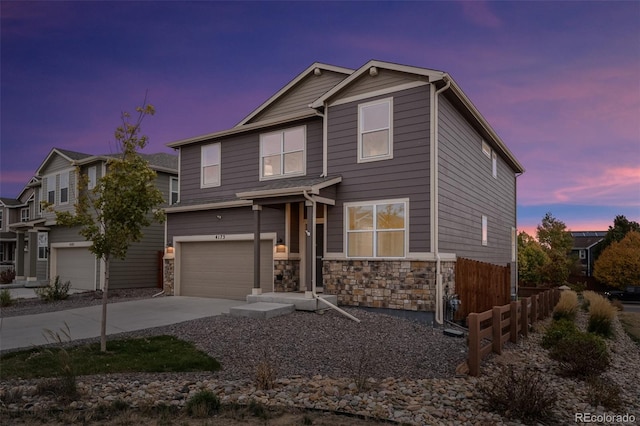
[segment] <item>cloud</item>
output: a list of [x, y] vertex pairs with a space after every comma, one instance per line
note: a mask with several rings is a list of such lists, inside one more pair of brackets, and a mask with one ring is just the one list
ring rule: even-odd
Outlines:
[[500, 19], [490, 8], [489, 2], [483, 1], [462, 1], [458, 3], [462, 6], [462, 11], [465, 18], [478, 26], [482, 27], [495, 29], [503, 26], [502, 22]]

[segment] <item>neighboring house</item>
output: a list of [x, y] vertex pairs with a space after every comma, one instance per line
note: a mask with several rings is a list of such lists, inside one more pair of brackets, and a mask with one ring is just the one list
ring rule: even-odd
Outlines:
[[573, 246], [571, 254], [576, 256], [579, 261], [581, 268], [581, 275], [584, 276], [589, 277], [593, 276], [594, 258], [594, 248], [603, 241], [608, 231], [575, 231], [577, 232], [570, 232], [573, 239]]
[[21, 220], [21, 216], [24, 216], [28, 210], [28, 204], [18, 199], [0, 197], [0, 271], [9, 270], [15, 270], [15, 257], [17, 240], [16, 233], [9, 230], [9, 223], [17, 222]]
[[[92, 244], [79, 235], [77, 227], [70, 228], [56, 225], [55, 212], [43, 207], [43, 201], [57, 211], [73, 211], [78, 196], [78, 172], [88, 175], [88, 185], [90, 189], [108, 171], [108, 161], [113, 155], [92, 155], [54, 148], [38, 168], [35, 176], [20, 195], [20, 216], [14, 215], [15, 220], [8, 223], [8, 228], [15, 236], [15, 257], [16, 281], [47, 281], [58, 275], [62, 281], [70, 281], [72, 289], [95, 290], [104, 286], [104, 265], [87, 248]], [[110, 288], [154, 287], [160, 284], [159, 273], [161, 266], [159, 255], [164, 249], [164, 224], [154, 224], [144, 230], [144, 237], [142, 241], [131, 246], [125, 261], [115, 260], [111, 262], [110, 277]], [[157, 173], [157, 184], [168, 203], [178, 196], [170, 191], [177, 189], [177, 157], [172, 154], [141, 154]]]
[[303, 291], [309, 296], [321, 291], [337, 295], [340, 304], [437, 312], [445, 286], [453, 291], [457, 256], [503, 265], [512, 264], [513, 287], [516, 282], [516, 177], [525, 170], [451, 77], [445, 72], [372, 60], [355, 70], [315, 62], [233, 128], [168, 144], [180, 152], [180, 200], [167, 210], [167, 239], [175, 248], [173, 280], [166, 285], [173, 294], [244, 299], [248, 294], [275, 291]]

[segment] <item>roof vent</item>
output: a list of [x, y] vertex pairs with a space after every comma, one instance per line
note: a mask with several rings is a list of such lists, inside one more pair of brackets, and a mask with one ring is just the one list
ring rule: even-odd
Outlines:
[[322, 72], [320, 68], [316, 67], [314, 70], [314, 75], [319, 76], [323, 73]]
[[369, 70], [370, 76], [374, 77], [378, 75], [378, 69], [375, 67], [371, 67]]

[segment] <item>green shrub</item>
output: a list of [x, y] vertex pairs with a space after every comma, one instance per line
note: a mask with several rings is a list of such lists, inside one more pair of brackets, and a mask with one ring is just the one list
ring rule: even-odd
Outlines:
[[556, 346], [557, 343], [571, 335], [579, 332], [573, 320], [564, 318], [556, 321], [552, 321], [550, 325], [547, 329], [543, 337], [542, 336], [541, 346], [546, 349], [550, 349]]
[[531, 421], [541, 421], [550, 418], [557, 398], [556, 392], [552, 389], [542, 373], [536, 370], [528, 369], [517, 370], [511, 367], [502, 367], [501, 373], [486, 381], [481, 383], [479, 387], [480, 393], [484, 395], [484, 400], [488, 409], [510, 418]]
[[209, 390], [201, 390], [194, 394], [187, 402], [185, 407], [189, 416], [203, 418], [208, 417], [218, 412], [220, 409], [221, 404], [219, 398], [214, 393]]
[[47, 286], [34, 289], [36, 293], [40, 298], [40, 299], [46, 302], [61, 300], [67, 299], [69, 295], [70, 281], [62, 283], [59, 276], [56, 276], [54, 282]]
[[13, 302], [10, 291], [8, 289], [4, 289], [0, 291], [0, 307], [6, 307], [10, 306]]
[[15, 278], [16, 274], [16, 273], [14, 269], [8, 269], [0, 272], [0, 284], [9, 284], [13, 282]]
[[622, 408], [623, 402], [620, 394], [621, 390], [618, 384], [605, 377], [599, 376], [589, 377], [587, 382], [589, 386], [587, 394], [588, 401], [593, 407], [602, 406], [609, 410], [616, 411]]
[[575, 332], [558, 341], [552, 348], [550, 353], [550, 357], [558, 361], [562, 370], [570, 376], [579, 377], [587, 377], [597, 375], [605, 371], [610, 366], [610, 360], [605, 341], [600, 337], [594, 334], [581, 332]]

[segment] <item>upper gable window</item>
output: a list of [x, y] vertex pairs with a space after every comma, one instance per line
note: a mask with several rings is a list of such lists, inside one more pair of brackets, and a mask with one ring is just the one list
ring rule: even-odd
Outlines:
[[201, 147], [201, 187], [215, 187], [220, 186], [221, 157], [220, 154], [220, 143], [216, 143], [207, 145]]
[[60, 204], [65, 204], [69, 202], [69, 173], [68, 172], [60, 174]]
[[497, 179], [498, 175], [497, 164], [497, 155], [495, 151], [492, 151], [492, 157], [491, 155], [492, 161], [492, 176]]
[[305, 155], [306, 143], [306, 129], [305, 126], [303, 126], [260, 135], [260, 180], [302, 175], [306, 173]]
[[177, 177], [171, 177], [170, 180], [170, 204], [172, 205], [177, 203], [179, 198], [179, 181]]
[[90, 190], [95, 188], [97, 180], [97, 168], [96, 166], [92, 166], [88, 168], [88, 174], [87, 172], [88, 180], [87, 185]]
[[393, 114], [392, 101], [392, 97], [387, 99], [379, 100], [362, 104], [358, 106], [358, 162], [364, 162], [381, 160], [393, 158], [393, 139], [392, 118]]
[[489, 145], [486, 141], [482, 140], [482, 150], [483, 154], [489, 158], [490, 158], [491, 154], [491, 149]]
[[21, 209], [21, 222], [28, 222], [30, 219], [30, 209], [27, 207]]

